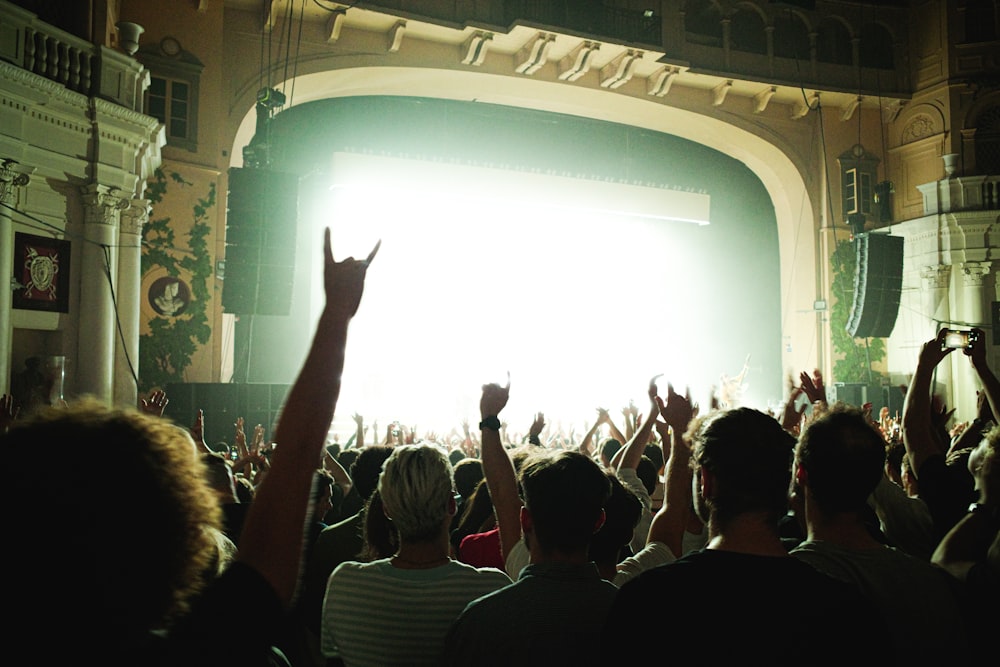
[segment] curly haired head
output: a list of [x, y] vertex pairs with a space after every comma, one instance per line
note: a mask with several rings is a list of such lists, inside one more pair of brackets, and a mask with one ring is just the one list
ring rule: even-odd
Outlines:
[[0, 452], [8, 472], [0, 494], [10, 511], [5, 536], [16, 548], [6, 550], [8, 568], [18, 576], [7, 577], [1, 592], [9, 610], [16, 610], [15, 626], [27, 637], [59, 626], [62, 642], [69, 618], [73, 620], [68, 631], [92, 644], [111, 640], [118, 645], [152, 630], [169, 627], [205, 583], [206, 572], [217, 550], [210, 528], [220, 528], [221, 516], [218, 501], [206, 482], [206, 473], [187, 431], [169, 422], [130, 410], [111, 409], [92, 399], [82, 399], [62, 408], [45, 409], [14, 425], [0, 440]]

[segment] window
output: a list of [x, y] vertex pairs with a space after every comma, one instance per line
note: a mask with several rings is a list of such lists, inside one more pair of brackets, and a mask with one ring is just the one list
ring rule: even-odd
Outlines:
[[160, 44], [140, 48], [137, 57], [150, 72], [150, 81], [145, 97], [145, 113], [158, 119], [165, 126], [167, 145], [197, 151], [197, 127], [199, 83], [203, 65], [196, 57], [181, 48], [177, 41], [166, 37]]
[[191, 104], [190, 85], [185, 82], [156, 77], [152, 77], [147, 98], [147, 113], [157, 118], [165, 125], [168, 142], [192, 139], [189, 135], [193, 124], [190, 115]]
[[842, 212], [846, 222], [851, 216], [856, 220], [874, 217], [876, 222], [888, 222], [887, 213], [876, 206], [876, 189], [881, 186], [877, 179], [878, 158], [869, 152], [860, 144], [856, 145], [838, 157], [841, 173], [841, 186]]

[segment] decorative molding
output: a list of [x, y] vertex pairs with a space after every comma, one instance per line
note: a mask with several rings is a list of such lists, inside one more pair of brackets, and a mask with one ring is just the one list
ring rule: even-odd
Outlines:
[[665, 67], [660, 70], [648, 78], [647, 94], [659, 97], [663, 97], [667, 95], [675, 78], [681, 72], [680, 68], [674, 67]]
[[94, 98], [94, 107], [96, 112], [111, 119], [123, 121], [140, 127], [148, 133], [154, 132], [160, 123], [158, 119], [108, 101], [98, 98]]
[[590, 71], [594, 53], [600, 49], [600, 43], [587, 41], [584, 42], [560, 61], [560, 71], [558, 78], [564, 81], [575, 81], [582, 77]]
[[339, 40], [341, 32], [345, 22], [346, 13], [346, 9], [340, 9], [331, 13], [330, 17], [326, 24], [326, 42], [333, 43]]
[[542, 32], [537, 35], [523, 47], [517, 54], [515, 71], [520, 74], [533, 75], [546, 64], [548, 52], [555, 39], [555, 35]]
[[728, 80], [719, 84], [719, 85], [712, 89], [712, 105], [717, 107], [722, 105], [733, 85], [733, 80]]
[[920, 269], [920, 275], [926, 289], [948, 289], [952, 265], [940, 264], [938, 265], [925, 266]]
[[897, 119], [901, 112], [908, 103], [908, 100], [891, 100], [882, 107], [882, 121], [887, 124], [893, 122]]
[[804, 100], [799, 101], [794, 105], [790, 116], [793, 120], [797, 120], [803, 118], [811, 111], [819, 107], [820, 101], [820, 92], [814, 92], [808, 101]]
[[901, 144], [911, 143], [915, 141], [932, 135], [936, 133], [935, 123], [932, 117], [926, 114], [917, 114], [905, 127], [901, 135]]
[[400, 20], [395, 23], [389, 32], [389, 43], [387, 49], [388, 53], [396, 53], [400, 50], [405, 33], [407, 25], [406, 21]]
[[495, 35], [491, 32], [477, 31], [469, 37], [462, 50], [464, 55], [461, 61], [462, 64], [477, 66], [481, 66], [488, 52], [489, 44]]
[[643, 57], [643, 51], [629, 50], [617, 58], [608, 63], [600, 72], [600, 87], [611, 89], [616, 89], [628, 82], [632, 78], [634, 71], [635, 63]]
[[128, 209], [131, 204], [131, 199], [118, 187], [95, 184], [91, 184], [81, 187], [85, 221], [86, 224], [102, 224], [114, 227], [119, 224], [121, 211]]
[[120, 234], [132, 234], [137, 236], [141, 235], [143, 227], [148, 221], [151, 210], [151, 203], [145, 199], [132, 199], [129, 206], [121, 211], [120, 216]]
[[754, 113], [762, 113], [767, 107], [769, 102], [776, 92], [778, 88], [775, 86], [770, 86], [755, 94], [753, 98], [754, 102]]
[[5, 62], [0, 62], [0, 78], [20, 84], [50, 96], [58, 101], [85, 111], [89, 108], [89, 99], [86, 95], [72, 91], [64, 85]]
[[[35, 172], [35, 167], [27, 167], [12, 159], [5, 158], [0, 163], [0, 202], [7, 204], [12, 204], [15, 188], [29, 185], [31, 175]], [[0, 215], [10, 216], [7, 211], [0, 211]]]
[[851, 119], [863, 100], [863, 97], [859, 95], [843, 107], [840, 118], [843, 123]]
[[984, 277], [989, 273], [991, 266], [991, 262], [966, 262], [961, 265], [963, 281], [964, 287], [982, 287], [984, 284]]

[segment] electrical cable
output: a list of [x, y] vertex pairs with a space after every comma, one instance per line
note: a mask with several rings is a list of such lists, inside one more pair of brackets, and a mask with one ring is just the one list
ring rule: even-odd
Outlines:
[[137, 390], [139, 386], [139, 382], [138, 375], [129, 354], [125, 339], [112, 277], [111, 273], [110, 250], [109, 246], [98, 244], [102, 247], [105, 264], [104, 271], [109, 287], [119, 338], [122, 346], [122, 350]]

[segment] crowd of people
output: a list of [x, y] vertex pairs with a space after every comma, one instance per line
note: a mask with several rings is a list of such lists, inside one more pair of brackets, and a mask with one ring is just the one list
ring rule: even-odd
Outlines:
[[187, 426], [162, 418], [169, 396], [154, 390], [134, 409], [115, 409], [85, 398], [20, 414], [11, 396], [0, 397], [0, 453], [10, 472], [1, 492], [11, 523], [3, 600], [9, 605], [4, 637], [40, 665], [92, 659], [108, 665], [319, 667], [338, 665], [622, 664], [656, 653], [682, 664], [930, 664], [996, 658], [994, 632], [1000, 625], [1000, 428], [1000, 383], [988, 365], [984, 338], [962, 350], [980, 386], [978, 415], [960, 425], [932, 391], [935, 368], [951, 353], [942, 332], [923, 345], [899, 416], [872, 415], [870, 406], [830, 405], [818, 371], [790, 380], [785, 408], [778, 415], [742, 406], [733, 392], [704, 407], [656, 376], [646, 386], [647, 407], [624, 407], [620, 424], [603, 408], [581, 437], [549, 429], [541, 411], [523, 434], [509, 431], [502, 415], [517, 379], [482, 386], [478, 428], [467, 423], [442, 437], [392, 423], [383, 432], [354, 415], [357, 431], [343, 444], [329, 440], [351, 322], [361, 302], [366, 272], [377, 254], [335, 262], [328, 230], [324, 242], [326, 302], [306, 360], [287, 398], [271, 441], [238, 419], [231, 444], [208, 446], [200, 411]]

